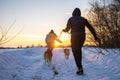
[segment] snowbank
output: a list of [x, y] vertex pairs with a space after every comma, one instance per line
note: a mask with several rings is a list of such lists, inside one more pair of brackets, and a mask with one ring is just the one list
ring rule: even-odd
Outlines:
[[[57, 48], [53, 50], [53, 58], [52, 62], [53, 64], [52, 66], [48, 67], [49, 66], [44, 65], [44, 62], [43, 55], [46, 48], [32, 48], [16, 50], [12, 51], [11, 49], [9, 52], [9, 49], [5, 51], [0, 51], [0, 80], [120, 80], [120, 49], [106, 49], [108, 50], [98, 48], [94, 48], [84, 47], [83, 50], [83, 64], [85, 75], [81, 76], [76, 75], [75, 73], [77, 69], [75, 64], [71, 49], [70, 47], [70, 55], [68, 60], [64, 58], [63, 49], [61, 48]], [[60, 74], [56, 75], [53, 73], [53, 66], [54, 66], [59, 73]], [[99, 53], [100, 51], [106, 55]]]

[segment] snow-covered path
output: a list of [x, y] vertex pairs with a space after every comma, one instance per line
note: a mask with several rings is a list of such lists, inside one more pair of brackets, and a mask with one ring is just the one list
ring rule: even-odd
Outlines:
[[[83, 64], [85, 75], [81, 76], [76, 75], [75, 73], [77, 69], [75, 64], [74, 59], [70, 48], [70, 55], [68, 60], [64, 58], [63, 50], [62, 48], [58, 48], [53, 50], [53, 59], [52, 61], [53, 65], [49, 67], [45, 65], [44, 66], [43, 54], [46, 49], [47, 48], [33, 48], [10, 51], [2, 52], [0, 55], [0, 80], [120, 80], [120, 61], [119, 63], [120, 57], [120, 53], [118, 49], [114, 50], [109, 49], [107, 51], [103, 49], [102, 52], [106, 54], [104, 55], [99, 55], [99, 57], [98, 58], [98, 53], [95, 48], [90, 48], [84, 47], [83, 50]], [[52, 66], [56, 66], [55, 67], [59, 73], [58, 75], [54, 75], [52, 68]], [[108, 51], [110, 52], [107, 52]]]

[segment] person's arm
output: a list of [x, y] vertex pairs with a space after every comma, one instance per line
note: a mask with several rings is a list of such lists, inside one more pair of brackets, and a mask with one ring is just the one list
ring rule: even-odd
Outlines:
[[62, 41], [58, 39], [57, 35], [54, 33], [55, 37], [55, 40], [61, 43], [62, 43]]
[[71, 23], [70, 18], [67, 23], [67, 27], [64, 29], [63, 30], [64, 32], [68, 32], [69, 31], [71, 27]]
[[57, 38], [56, 41], [57, 41], [61, 43], [63, 42]]
[[86, 22], [86, 25], [87, 27], [90, 31], [94, 37], [95, 40], [98, 40], [98, 38], [94, 29], [90, 23], [89, 25], [89, 23], [85, 18]]

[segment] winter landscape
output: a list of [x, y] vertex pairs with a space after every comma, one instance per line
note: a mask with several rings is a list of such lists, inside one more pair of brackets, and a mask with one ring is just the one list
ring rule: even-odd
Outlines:
[[[6, 49], [0, 50], [0, 80], [120, 80], [120, 49], [104, 49], [88, 47], [84, 47], [82, 48], [83, 54], [83, 59], [84, 75], [76, 75], [76, 73], [75, 73], [77, 69], [75, 64], [71, 48], [69, 48], [70, 52], [70, 54], [69, 59], [66, 59], [63, 52], [63, 48], [56, 48], [53, 50], [53, 54], [52, 65], [50, 66], [45, 65], [43, 55], [46, 49], [47, 48], [41, 47], [37, 47], [35, 48], [14, 49]], [[59, 74], [55, 74], [54, 71], [53, 67], [57, 70]], [[103, 53], [100, 53], [101, 52]]]
[[[0, 0], [0, 80], [120, 80], [120, 0]], [[76, 74], [77, 68], [70, 45], [74, 51], [77, 63], [78, 59], [77, 58], [81, 58], [81, 55], [79, 55], [78, 52], [81, 54], [81, 46], [82, 48], [82, 61], [84, 73], [83, 75], [76, 75], [82, 73], [82, 67], [79, 66], [79, 70]], [[53, 51], [52, 64], [50, 65], [45, 65], [44, 53], [49, 47], [49, 54], [52, 53]], [[69, 49], [70, 54], [67, 60], [64, 53], [65, 48]], [[51, 52], [52, 48], [55, 49]], [[78, 66], [79, 64], [81, 62], [78, 62]], [[52, 33], [52, 37], [51, 35], [50, 33]], [[58, 41], [58, 43], [54, 41]], [[49, 33], [49, 37], [48, 36]]]

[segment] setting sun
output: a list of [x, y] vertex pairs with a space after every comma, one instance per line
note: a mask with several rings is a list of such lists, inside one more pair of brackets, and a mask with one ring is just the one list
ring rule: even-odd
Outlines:
[[[63, 29], [66, 27], [67, 21], [72, 15], [72, 12], [75, 7], [80, 7], [81, 9], [82, 14], [84, 13], [87, 7], [86, 5], [88, 5], [88, 1], [77, 1], [75, 2], [74, 0], [68, 1], [60, 0], [56, 1], [52, 1], [46, 0], [48, 1], [36, 0], [29, 0], [31, 1], [26, 0], [22, 1], [14, 0], [2, 0], [4, 1], [0, 1], [0, 12], [1, 10], [0, 19], [0, 28], [4, 30], [2, 31], [8, 31], [6, 30], [10, 28], [10, 31], [6, 33], [9, 34], [14, 34], [19, 32], [24, 25], [24, 28], [19, 35], [10, 41], [4, 44], [2, 44], [2, 46], [9, 47], [14, 47], [21, 46], [25, 47], [26, 46], [30, 46], [34, 44], [36, 47], [39, 43], [39, 45], [46, 46], [45, 39], [46, 36], [52, 28], [55, 32], [56, 32], [58, 36], [62, 29]], [[55, 45], [58, 46], [70, 45], [70, 34], [62, 33], [60, 40], [64, 43], [61, 43], [55, 42]], [[12, 28], [9, 27], [12, 26]], [[0, 35], [2, 33], [1, 31]], [[11, 36], [6, 36], [9, 37]], [[62, 7], [61, 5], [62, 3]], [[14, 21], [15, 19], [15, 23]]]

